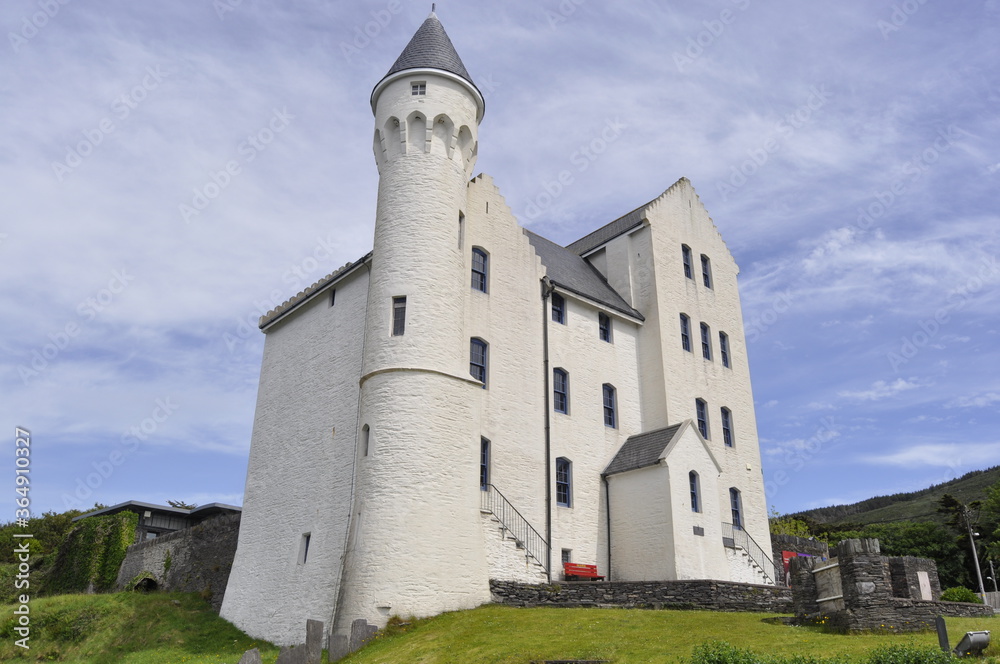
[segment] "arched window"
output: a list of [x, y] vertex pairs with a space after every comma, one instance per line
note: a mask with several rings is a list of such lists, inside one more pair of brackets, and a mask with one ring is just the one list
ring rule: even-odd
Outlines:
[[488, 256], [486, 252], [480, 248], [477, 247], [472, 249], [472, 278], [471, 285], [473, 289], [486, 293], [487, 289], [488, 263]]
[[712, 360], [710, 327], [705, 323], [700, 323], [701, 337], [701, 342], [703, 357], [708, 360]]
[[700, 490], [699, 474], [692, 470], [689, 474], [690, 498], [692, 512], [699, 513], [701, 512]]
[[702, 254], [701, 258], [702, 276], [705, 287], [712, 288], [712, 280], [710, 260], [706, 255]]
[[731, 514], [732, 524], [735, 529], [743, 529], [742, 516], [742, 509], [741, 494], [739, 490], [735, 488], [730, 488], [729, 490], [731, 507]]
[[683, 350], [690, 352], [691, 350], [690, 319], [686, 314], [680, 313], [680, 327], [682, 346]]
[[553, 371], [553, 406], [555, 411], [561, 413], [568, 414], [568, 374], [563, 368], [555, 368]]
[[572, 465], [571, 461], [564, 457], [556, 458], [556, 493], [557, 505], [567, 507], [571, 507], [572, 493]]
[[470, 342], [470, 374], [475, 378], [483, 383], [483, 388], [486, 389], [487, 378], [488, 344], [481, 339], [473, 338]]
[[362, 429], [362, 456], [368, 457], [370, 448], [370, 430], [369, 425], [365, 424]]
[[719, 332], [720, 354], [721, 360], [724, 367], [729, 368], [731, 367], [729, 349], [729, 339], [727, 334], [721, 331]]
[[613, 428], [617, 428], [616, 397], [616, 390], [611, 384], [604, 384], [602, 389], [603, 395], [604, 422], [606, 426]]
[[734, 447], [734, 441], [731, 411], [725, 407], [721, 407], [721, 419], [725, 447]]
[[689, 246], [685, 245], [682, 245], [682, 255], [684, 276], [689, 279], [693, 279], [692, 252]]
[[698, 398], [696, 401], [696, 410], [698, 430], [706, 440], [709, 439], [709, 428], [707, 404], [705, 400]]

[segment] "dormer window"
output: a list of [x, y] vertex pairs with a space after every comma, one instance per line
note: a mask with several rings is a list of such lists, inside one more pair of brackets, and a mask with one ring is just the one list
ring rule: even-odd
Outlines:
[[417, 83], [411, 83], [411, 96], [422, 96], [426, 95], [426, 82], [419, 82]]

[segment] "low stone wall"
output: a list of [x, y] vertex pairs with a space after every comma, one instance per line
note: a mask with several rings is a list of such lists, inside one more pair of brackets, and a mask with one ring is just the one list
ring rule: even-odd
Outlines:
[[171, 533], [130, 546], [118, 574], [116, 589], [121, 590], [126, 589], [132, 580], [144, 572], [151, 573], [159, 590], [190, 592], [198, 592], [208, 599], [218, 613], [221, 606], [236, 550], [241, 514], [229, 514], [207, 520], [193, 527]]
[[532, 585], [506, 581], [490, 580], [494, 602], [502, 604], [528, 607], [547, 606], [581, 607], [616, 606], [627, 608], [686, 609], [780, 613], [792, 613], [792, 598], [790, 589], [772, 586], [708, 580], [693, 580], [646, 582], [564, 582], [548, 585]]
[[871, 631], [907, 632], [935, 629], [935, 620], [937, 616], [952, 617], [976, 617], [991, 618], [995, 615], [992, 607], [973, 603], [920, 600], [890, 597], [884, 604], [870, 606], [866, 611], [845, 611], [836, 613], [826, 621], [831, 628], [848, 632]]

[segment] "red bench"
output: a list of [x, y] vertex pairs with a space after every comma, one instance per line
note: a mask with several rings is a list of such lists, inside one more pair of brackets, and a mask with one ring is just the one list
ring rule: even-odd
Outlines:
[[598, 574], [596, 565], [588, 565], [572, 563], [563, 563], [565, 581], [569, 581], [578, 578], [586, 578], [594, 580], [604, 580], [605, 577]]

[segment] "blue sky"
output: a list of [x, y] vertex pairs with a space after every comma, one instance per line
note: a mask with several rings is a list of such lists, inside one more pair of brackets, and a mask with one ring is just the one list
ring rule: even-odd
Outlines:
[[[564, 244], [657, 196], [682, 175], [690, 178], [741, 267], [741, 291], [769, 504], [784, 512], [924, 487], [1000, 461], [998, 182], [1000, 178], [1000, 2], [846, 0], [836, 3], [742, 0], [689, 3], [508, 0], [504, 2], [438, 2], [437, 13], [487, 100], [477, 170], [491, 174], [524, 226]], [[0, 5], [0, 93], [4, 213], [0, 218], [0, 305], [8, 313], [0, 341], [0, 418], [7, 428], [9, 490], [0, 492], [0, 521], [14, 516], [14, 426], [30, 429], [33, 512], [138, 500], [241, 503], [263, 340], [255, 325], [259, 314], [371, 248], [377, 180], [371, 149], [370, 92], [426, 17], [430, 3], [225, 0], [161, 3], [7, 0]], [[572, 181], [550, 197], [563, 170]]]

